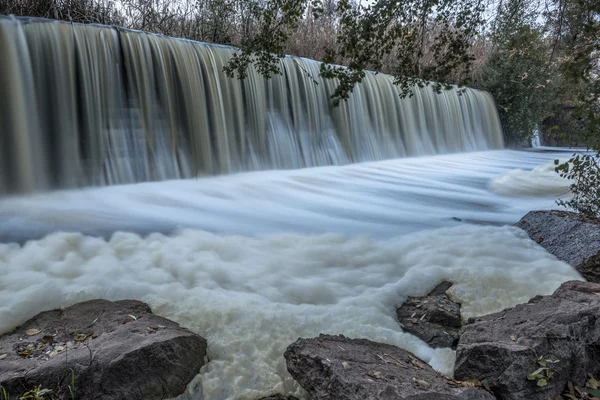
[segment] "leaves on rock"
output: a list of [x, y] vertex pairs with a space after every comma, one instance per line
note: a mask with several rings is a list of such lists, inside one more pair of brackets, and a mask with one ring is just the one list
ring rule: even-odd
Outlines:
[[589, 379], [586, 384], [586, 387], [594, 390], [598, 389], [599, 385], [598, 381], [590, 374], [589, 375]]
[[91, 332], [89, 333], [77, 333], [73, 335], [73, 339], [78, 343], [82, 343], [84, 342], [92, 339], [92, 334]]
[[379, 379], [384, 379], [384, 377], [382, 373], [378, 371], [369, 371], [368, 373], [367, 371], [367, 375], [374, 378]]
[[431, 384], [425, 380], [417, 379], [413, 377], [412, 380], [412, 381], [418, 385], [423, 387], [427, 387], [431, 386]]
[[586, 388], [581, 388], [574, 385], [570, 380], [567, 384], [567, 388], [564, 393], [560, 396], [559, 396], [554, 400], [562, 400], [566, 399], [571, 400], [600, 400], [600, 390], [597, 388], [599, 384], [597, 380], [589, 373], [589, 378], [586, 384]]

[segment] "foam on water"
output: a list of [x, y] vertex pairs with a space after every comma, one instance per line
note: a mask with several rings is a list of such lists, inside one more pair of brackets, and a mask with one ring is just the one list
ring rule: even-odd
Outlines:
[[[555, 170], [556, 165], [553, 161], [540, 165], [531, 170], [514, 169], [495, 178], [490, 183], [491, 190], [500, 195], [513, 196], [552, 196], [556, 197], [569, 195], [569, 187], [572, 181], [562, 178]], [[562, 164], [568, 160], [564, 159], [559, 161]]]
[[564, 189], [565, 183], [549, 177], [547, 162], [566, 153], [496, 151], [290, 171], [266, 171], [221, 177], [66, 191], [0, 200], [0, 243], [16, 240], [24, 244], [0, 244], [0, 333], [10, 330], [42, 310], [62, 307], [91, 298], [121, 299], [133, 298], [148, 302], [156, 313], [172, 319], [208, 338], [210, 360], [191, 385], [184, 399], [254, 399], [277, 392], [303, 397], [303, 392], [287, 373], [282, 353], [296, 338], [328, 333], [367, 338], [404, 347], [446, 374], [452, 373], [455, 353], [449, 350], [434, 350], [410, 334], [403, 333], [395, 317], [395, 309], [409, 295], [424, 295], [443, 279], [454, 282], [451, 292], [462, 304], [464, 317], [486, 314], [524, 302], [534, 295], [550, 293], [566, 280], [581, 278], [575, 270], [552, 256], [510, 224], [531, 209], [553, 207], [558, 188]]
[[301, 391], [287, 373], [282, 355], [285, 348], [299, 337], [309, 337], [324, 333], [337, 333], [395, 344], [412, 352], [445, 373], [452, 372], [453, 352], [446, 350], [433, 350], [413, 336], [402, 332], [395, 318], [395, 309], [407, 295], [423, 295], [444, 279], [456, 282], [451, 293], [462, 303], [465, 318], [495, 311], [526, 301], [533, 295], [551, 293], [562, 281], [580, 278], [570, 266], [555, 259], [515, 227], [464, 226], [438, 229], [386, 240], [336, 235], [283, 235], [260, 237], [222, 236], [200, 231], [188, 230], [172, 237], [156, 233], [143, 238], [135, 234], [117, 233], [108, 241], [75, 233], [56, 233], [38, 241], [30, 241], [22, 248], [15, 244], [0, 244], [0, 332], [5, 332], [42, 310], [65, 306], [85, 299], [102, 298], [115, 299], [136, 298], [149, 303], [156, 313], [173, 319], [208, 338], [210, 361], [191, 387], [190, 398], [221, 399], [252, 399], [276, 391], [302, 395]]

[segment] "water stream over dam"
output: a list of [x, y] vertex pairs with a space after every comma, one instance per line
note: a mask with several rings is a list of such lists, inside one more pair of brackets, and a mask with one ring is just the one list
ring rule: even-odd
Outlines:
[[0, 50], [3, 60], [0, 66], [0, 120], [2, 127], [0, 146], [0, 193], [27, 192], [60, 188], [117, 184], [182, 178], [261, 169], [299, 168], [453, 152], [497, 149], [503, 146], [501, 129], [493, 101], [488, 93], [471, 89], [446, 91], [436, 95], [431, 88], [416, 89], [412, 98], [401, 99], [391, 76], [371, 73], [356, 88], [349, 101], [335, 108], [329, 98], [338, 82], [319, 77], [319, 62], [295, 57], [281, 59], [281, 74], [267, 80], [251, 68], [245, 81], [225, 77], [223, 67], [236, 49], [103, 26], [72, 24], [54, 21], [0, 17]]

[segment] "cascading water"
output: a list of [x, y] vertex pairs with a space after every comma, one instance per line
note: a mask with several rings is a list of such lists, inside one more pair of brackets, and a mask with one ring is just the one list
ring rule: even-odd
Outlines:
[[[0, 197], [0, 335], [19, 325], [38, 312], [94, 298], [142, 300], [150, 304], [155, 313], [172, 319], [207, 338], [209, 360], [180, 399], [199, 400], [253, 400], [277, 393], [308, 397], [287, 372], [283, 352], [296, 338], [330, 333], [381, 341], [407, 349], [442, 372], [452, 374], [454, 354], [450, 349], [433, 349], [400, 328], [394, 309], [408, 296], [425, 294], [443, 279], [455, 282], [451, 290], [465, 318], [502, 310], [540, 294], [552, 293], [564, 280], [581, 278], [573, 268], [553, 257], [511, 224], [528, 210], [552, 207], [556, 197], [568, 193], [568, 184], [553, 172], [553, 158], [569, 158], [571, 153], [542, 147], [533, 151], [499, 150], [443, 155], [439, 153], [502, 148], [502, 135], [491, 96], [468, 88], [462, 96], [451, 90], [438, 95], [427, 89], [417, 90], [413, 98], [401, 99], [389, 76], [369, 74], [340, 108], [331, 107], [329, 97], [336, 83], [318, 78], [318, 63], [292, 57], [281, 61], [282, 75], [267, 81], [251, 70], [247, 81], [226, 78], [221, 70], [234, 49], [107, 27], [0, 17], [0, 194], [79, 186], [95, 186], [260, 169], [274, 169], [215, 177], [68, 190]], [[275, 170], [421, 155], [432, 155], [349, 165], [279, 171]]]
[[429, 88], [415, 90], [414, 98], [402, 99], [390, 76], [369, 73], [362, 84], [357, 86], [349, 101], [336, 108], [331, 105], [330, 96], [337, 82], [319, 77], [319, 62], [293, 57], [281, 60], [281, 75], [266, 80], [251, 68], [245, 81], [225, 77], [223, 67], [236, 49], [104, 26], [73, 24], [55, 21], [0, 17], [0, 53], [3, 61], [0, 65], [0, 193], [23, 192], [57, 188], [115, 184], [191, 177], [257, 169], [284, 169], [328, 165], [420, 155], [502, 148], [503, 144], [501, 129], [491, 95], [469, 88], [461, 95], [454, 89], [437, 95]]

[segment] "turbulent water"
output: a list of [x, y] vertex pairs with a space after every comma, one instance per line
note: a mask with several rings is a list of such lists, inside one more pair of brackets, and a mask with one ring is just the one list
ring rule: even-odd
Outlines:
[[182, 398], [211, 400], [254, 399], [274, 393], [305, 395], [287, 373], [282, 353], [294, 339], [328, 333], [367, 338], [403, 347], [444, 373], [451, 374], [455, 355], [449, 349], [433, 350], [414, 336], [402, 332], [394, 312], [406, 296], [425, 294], [443, 279], [454, 282], [451, 293], [462, 305], [464, 317], [490, 313], [554, 290], [562, 281], [581, 278], [573, 268], [557, 260], [511, 225], [530, 209], [553, 207], [556, 197], [568, 196], [568, 183], [556, 175], [551, 161], [571, 154], [544, 148], [528, 151], [501, 150], [503, 137], [491, 95], [471, 89], [434, 94], [430, 89], [417, 90], [413, 98], [401, 99], [389, 76], [370, 74], [341, 108], [331, 108], [329, 96], [336, 82], [319, 79], [317, 62], [289, 57], [281, 61], [282, 75], [267, 81], [252, 70], [246, 82], [224, 77], [222, 69], [234, 49], [107, 27], [0, 17], [0, 218], [0, 335], [41, 311], [95, 298], [120, 299], [133, 298], [148, 302], [156, 313], [173, 319], [208, 338], [209, 361]]
[[330, 97], [338, 82], [319, 77], [319, 62], [293, 57], [281, 59], [281, 74], [267, 81], [251, 68], [245, 81], [225, 77], [223, 69], [235, 49], [103, 26], [71, 24], [53, 21], [0, 17], [0, 120], [2, 127], [0, 138], [0, 194], [70, 187], [152, 181], [251, 170], [307, 167], [451, 152], [497, 149], [503, 146], [501, 130], [493, 99], [488, 93], [470, 89], [461, 94], [454, 89], [437, 95], [430, 88], [416, 89], [414, 98], [401, 99], [391, 76], [370, 73], [355, 89], [349, 101], [333, 108]]
[[[156, 313], [173, 319], [208, 338], [210, 360], [184, 397], [191, 399], [255, 399], [274, 392], [304, 395], [286, 371], [283, 351], [294, 339], [328, 333], [362, 337], [397, 345], [409, 350], [446, 374], [452, 371], [454, 352], [432, 349], [413, 336], [402, 332], [395, 318], [395, 309], [407, 295], [423, 295], [444, 279], [455, 282], [452, 293], [462, 304], [465, 317], [493, 312], [553, 291], [562, 281], [581, 278], [573, 268], [555, 259], [518, 229], [501, 225], [514, 222], [529, 209], [553, 207], [555, 197], [567, 194], [569, 183], [557, 179], [550, 166], [553, 159], [568, 157], [569, 153], [500, 151], [402, 159], [335, 167], [313, 168], [291, 171], [267, 171], [198, 179], [95, 188], [2, 199], [0, 203], [0, 237], [4, 241], [44, 237], [24, 244], [0, 244], [0, 333], [8, 330], [40, 311], [98, 297], [113, 299], [135, 298], [148, 302]], [[45, 234], [58, 230], [73, 230], [69, 233]], [[109, 239], [89, 236], [101, 233]]]
[[67, 230], [108, 237], [113, 231], [124, 230], [144, 234], [157, 231], [167, 233], [183, 228], [201, 229], [217, 233], [251, 235], [284, 232], [309, 233], [340, 233], [346, 235], [366, 234], [377, 237], [388, 237], [410, 233], [421, 229], [458, 225], [459, 221], [499, 225], [514, 222], [530, 209], [553, 207], [555, 197], [568, 193], [568, 184], [553, 171], [552, 159], [569, 157], [570, 153], [508, 151], [504, 150], [439, 156], [409, 158], [336, 167], [325, 167], [286, 171], [264, 171], [221, 176], [55, 192], [30, 196], [0, 199], [0, 241], [19, 241], [40, 237], [57, 230]]

